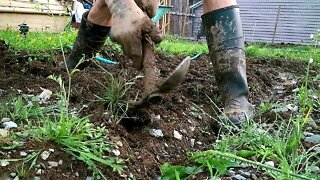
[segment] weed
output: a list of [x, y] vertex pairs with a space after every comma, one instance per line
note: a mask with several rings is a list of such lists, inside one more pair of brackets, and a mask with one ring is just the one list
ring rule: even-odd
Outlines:
[[117, 123], [125, 116], [129, 106], [129, 100], [124, 100], [125, 95], [128, 93], [130, 88], [135, 84], [136, 80], [143, 78], [143, 76], [137, 76], [133, 78], [128, 80], [127, 78], [126, 71], [122, 71], [116, 76], [115, 76], [110, 73], [106, 69], [99, 65], [98, 65], [101, 69], [106, 75], [106, 79], [107, 84], [105, 85], [104, 83], [98, 82], [105, 90], [105, 94], [101, 97], [97, 96], [99, 101], [104, 102], [107, 106], [107, 110], [112, 114], [111, 119], [112, 121]]

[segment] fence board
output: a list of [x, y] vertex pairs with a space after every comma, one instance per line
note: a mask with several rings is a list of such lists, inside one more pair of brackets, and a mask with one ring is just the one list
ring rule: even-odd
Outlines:
[[[296, 43], [309, 44], [313, 43], [309, 36], [317, 31], [320, 27], [320, 0], [238, 0], [243, 26], [245, 36], [245, 40], [249, 42], [271, 42], [274, 33], [275, 33], [275, 37], [274, 41], [277, 43]], [[203, 8], [202, 5], [192, 10], [189, 12], [195, 16], [189, 17], [189, 30], [186, 34], [187, 37], [195, 38], [200, 31], [201, 23], [201, 16], [203, 12]], [[278, 24], [275, 32], [274, 32], [278, 10], [279, 6], [281, 7], [279, 15]], [[175, 0], [175, 4], [171, 4], [174, 6], [177, 5], [184, 0]], [[179, 34], [178, 24], [177, 27], [173, 33], [174, 34]], [[179, 8], [175, 8], [175, 12], [179, 12]], [[171, 23], [179, 23], [179, 21], [172, 21]]]

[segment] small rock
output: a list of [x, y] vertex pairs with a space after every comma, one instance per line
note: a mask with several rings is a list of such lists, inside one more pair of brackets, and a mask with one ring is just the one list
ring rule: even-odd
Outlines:
[[10, 177], [14, 178], [15, 176], [16, 178], [17, 174], [13, 172], [14, 173], [10, 173]]
[[307, 132], [302, 133], [305, 135], [303, 136], [313, 136], [314, 134], [315, 133]]
[[28, 155], [25, 151], [21, 151], [20, 154], [21, 157], [26, 157]]
[[43, 160], [47, 160], [49, 157], [51, 153], [47, 151], [43, 151], [41, 154], [41, 157]]
[[233, 176], [234, 179], [239, 180], [246, 180], [246, 178], [238, 174], [238, 175]]
[[54, 153], [55, 151], [55, 150], [50, 148], [49, 150], [48, 148], [49, 152]]
[[320, 173], [320, 168], [317, 166], [311, 165], [313, 166], [309, 166], [308, 169], [310, 172], [315, 173]]
[[18, 126], [15, 122], [11, 121], [7, 122], [5, 122], [2, 124], [4, 128], [4, 129], [8, 129], [17, 128]]
[[153, 115], [151, 119], [152, 121], [153, 122], [160, 121], [161, 120], [161, 116], [159, 115], [154, 115], [154, 117]]
[[240, 170], [239, 169], [239, 173], [245, 177], [249, 178], [251, 175], [252, 174], [246, 171]]
[[229, 170], [228, 173], [229, 176], [235, 176], [236, 172], [232, 170]]
[[45, 170], [39, 169], [36, 171], [36, 175], [41, 175], [45, 172], [43, 171]]
[[313, 151], [318, 152], [320, 152], [320, 147], [319, 146], [314, 148], [313, 147]]
[[53, 94], [52, 91], [51, 91], [47, 89], [41, 88], [41, 89], [43, 92], [39, 95], [37, 96], [39, 99], [41, 103], [45, 103], [46, 101], [50, 99], [51, 95]]
[[63, 163], [63, 160], [59, 160], [58, 163], [60, 165], [64, 164]]
[[1, 123], [8, 122], [12, 120], [9, 118], [2, 118], [1, 121]]
[[314, 119], [309, 117], [307, 120], [307, 124], [312, 127], [316, 129], [318, 127], [316, 121]]
[[199, 145], [202, 145], [203, 143], [199, 141], [195, 142]]
[[268, 161], [264, 163], [266, 164], [264, 165], [266, 165], [274, 167], [275, 165], [273, 161]]
[[87, 180], [91, 180], [94, 179], [90, 176], [87, 176], [86, 179]]
[[162, 130], [158, 129], [150, 129], [149, 132], [150, 135], [157, 138], [162, 137], [164, 136]]
[[164, 143], [164, 146], [167, 148], [170, 146], [166, 143]]
[[121, 154], [119, 150], [117, 149], [113, 150], [112, 151], [115, 156], [119, 156]]
[[78, 177], [79, 177], [79, 173], [77, 172], [75, 172], [75, 176]]
[[251, 177], [253, 180], [258, 180], [258, 177], [254, 174], [252, 172]]
[[48, 161], [48, 168], [57, 167], [59, 165], [58, 162], [52, 161]]
[[13, 178], [13, 180], [19, 180], [19, 176], [15, 176], [17, 177]]
[[124, 146], [122, 145], [124, 144], [120, 141], [117, 141], [116, 144], [120, 147]]
[[35, 176], [34, 179], [35, 180], [39, 180], [42, 179], [38, 176]]
[[4, 160], [0, 160], [0, 166], [3, 167], [8, 166], [10, 163], [9, 162]]
[[4, 138], [8, 137], [9, 135], [9, 131], [5, 129], [0, 129], [0, 135], [1, 139]]
[[174, 134], [173, 132], [174, 136], [174, 138], [179, 139], [177, 140], [182, 140], [182, 136], [178, 131], [174, 130]]
[[190, 139], [190, 146], [193, 147], [194, 147], [195, 141], [195, 139]]
[[44, 163], [41, 163], [39, 164], [42, 169], [45, 169], [46, 167]]
[[277, 108], [270, 111], [276, 113], [284, 112], [288, 112], [288, 108], [284, 107], [280, 107], [282, 108]]
[[296, 112], [298, 110], [298, 106], [290, 104], [289, 104], [285, 107], [288, 109], [293, 112]]
[[303, 140], [306, 142], [316, 144], [320, 143], [320, 135], [312, 135], [314, 136], [307, 137]]

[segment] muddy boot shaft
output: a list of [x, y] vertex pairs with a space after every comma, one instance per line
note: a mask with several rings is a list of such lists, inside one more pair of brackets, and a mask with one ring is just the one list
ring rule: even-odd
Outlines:
[[[77, 38], [76, 38], [71, 54], [68, 56], [67, 61], [67, 65], [68, 69], [74, 69], [77, 65], [78, 69], [82, 69], [88, 66], [90, 62], [87, 59], [89, 59], [96, 55], [94, 54], [98, 52], [99, 52], [103, 46], [106, 39], [110, 31], [110, 27], [108, 27], [97, 25], [92, 23], [87, 19], [88, 15], [88, 12], [87, 12], [83, 14], [83, 16]], [[82, 63], [78, 66], [79, 61], [83, 58], [85, 58], [86, 60]]]
[[231, 6], [213, 11], [207, 13], [202, 16], [203, 21], [206, 31], [206, 37], [216, 79], [225, 104], [224, 112], [229, 119], [234, 125], [239, 126], [253, 115], [253, 106], [248, 102], [247, 98], [249, 93], [248, 89], [246, 73], [246, 63], [244, 49], [244, 40], [239, 10], [239, 6]]

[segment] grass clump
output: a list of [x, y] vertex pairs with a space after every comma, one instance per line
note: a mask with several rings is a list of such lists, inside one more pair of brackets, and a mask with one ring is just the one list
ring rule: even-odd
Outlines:
[[312, 58], [319, 63], [320, 63], [320, 49], [316, 47], [312, 46], [295, 45], [287, 46], [277, 46], [270, 44], [262, 44], [256, 43], [258, 44], [251, 44], [247, 45], [246, 50], [246, 52], [248, 57], [267, 58], [274, 58], [290, 60], [298, 60], [309, 61], [310, 58]]
[[[29, 134], [23, 139], [30, 138], [40, 143], [45, 142], [49, 142], [53, 143], [77, 159], [84, 162], [93, 172], [95, 177], [98, 175], [106, 179], [103, 174], [100, 168], [102, 164], [109, 167], [115, 172], [122, 173], [124, 169], [123, 165], [124, 161], [119, 158], [109, 156], [114, 145], [114, 144], [106, 139], [107, 130], [104, 126], [98, 127], [94, 126], [90, 121], [88, 117], [79, 117], [70, 115], [66, 93], [64, 90], [64, 85], [61, 77], [55, 77], [51, 76], [50, 78], [55, 81], [58, 82], [62, 91], [56, 95], [61, 99], [53, 106], [47, 107], [40, 107], [40, 105], [31, 101], [24, 101], [20, 98], [17, 98], [10, 103], [6, 103], [6, 113], [1, 114], [2, 117], [8, 117], [8, 115], [16, 120], [22, 120], [21, 124], [27, 123], [27, 126], [20, 126], [23, 127], [27, 127], [27, 129], [21, 128], [24, 133]], [[15, 159], [9, 159], [5, 161], [22, 161], [22, 167], [20, 170], [26, 171], [23, 166], [27, 163], [24, 159], [13, 160]], [[22, 139], [13, 134], [10, 138], [13, 140], [21, 141]], [[8, 149], [17, 147], [10, 147], [10, 144], [2, 144], [2, 148]], [[28, 105], [34, 108], [21, 108], [26, 106], [29, 104], [36, 104], [34, 105]]]
[[193, 56], [201, 52], [202, 53], [208, 53], [207, 43], [200, 43], [192, 41], [186, 40], [181, 39], [172, 37], [168, 37], [166, 38], [165, 38], [157, 48], [157, 49], [166, 53], [178, 54], [188, 56]]

